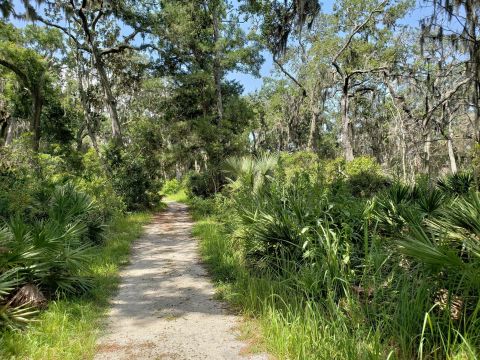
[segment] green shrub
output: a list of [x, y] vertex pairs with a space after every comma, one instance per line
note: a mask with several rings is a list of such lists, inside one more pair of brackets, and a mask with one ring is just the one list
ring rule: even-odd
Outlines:
[[225, 165], [225, 171], [229, 178], [230, 183], [229, 189], [235, 192], [252, 192], [256, 193], [271, 180], [275, 169], [277, 168], [278, 160], [276, 156], [265, 153], [254, 157], [250, 156], [246, 156], [239, 158], [228, 158]]
[[[56, 187], [49, 198], [47, 209], [43, 209], [44, 215], [42, 219], [26, 222], [19, 217], [12, 218], [0, 228], [0, 247], [2, 255], [0, 259], [0, 311], [5, 313], [5, 322], [0, 324], [10, 326], [16, 320], [15, 311], [25, 311], [26, 302], [22, 302], [22, 292], [27, 285], [37, 293], [36, 299], [49, 298], [65, 294], [80, 293], [87, 291], [91, 284], [87, 269], [92, 253], [92, 240], [99, 238], [103, 229], [103, 224], [97, 224], [89, 215], [95, 210], [95, 204], [87, 194], [77, 191], [72, 184]], [[20, 298], [17, 302], [6, 302], [7, 298], [11, 299]], [[90, 238], [94, 233], [94, 239]]]
[[160, 193], [162, 186], [162, 181], [157, 177], [155, 173], [151, 173], [147, 163], [147, 159], [134, 153], [127, 148], [121, 148], [114, 144], [111, 144], [105, 148], [105, 155], [109, 168], [109, 177], [114, 190], [123, 200], [128, 210], [136, 210], [154, 208], [160, 204], [162, 197]]
[[97, 205], [96, 215], [101, 221], [105, 223], [115, 216], [121, 213], [125, 210], [125, 204], [120, 195], [116, 193], [104, 165], [98, 155], [93, 149], [89, 149], [83, 156], [82, 161], [83, 170], [80, 176], [74, 179], [75, 185], [94, 199]]
[[[310, 173], [295, 167], [295, 161], [287, 165], [292, 172], [288, 180], [282, 164], [256, 187], [255, 163], [252, 158], [242, 162], [240, 186], [226, 188], [223, 194], [205, 199], [196, 198], [191, 202], [196, 218], [208, 217], [203, 241], [212, 245], [203, 247], [207, 261], [216, 258], [213, 268], [222, 281], [222, 292], [245, 310], [267, 320], [267, 343], [279, 345], [279, 355], [302, 359], [306, 352], [304, 344], [315, 342], [309, 349], [309, 358], [321, 358], [326, 346], [323, 338], [316, 342], [314, 329], [333, 329], [332, 338], [338, 339], [344, 336], [356, 345], [359, 334], [370, 334], [375, 348], [369, 350], [353, 346], [347, 351], [343, 344], [332, 344], [333, 351], [349, 353], [347, 358], [418, 358], [477, 358], [479, 345], [480, 269], [478, 240], [479, 232], [480, 195], [475, 193], [452, 196], [427, 184], [413, 186], [389, 182], [372, 158], [360, 158], [348, 164], [342, 159], [321, 162], [319, 175], [313, 178]], [[292, 322], [301, 326], [313, 320], [312, 329], [299, 335], [292, 328]], [[297, 336], [302, 345], [297, 348], [285, 339]], [[274, 340], [280, 332], [289, 345]], [[355, 329], [346, 335], [344, 329]]]
[[464, 172], [462, 173], [458, 173], [447, 175], [437, 181], [438, 188], [447, 194], [454, 195], [460, 195], [467, 194], [470, 190], [474, 188], [474, 178], [472, 173], [468, 172]]
[[162, 194], [169, 195], [174, 194], [178, 192], [182, 189], [182, 183], [178, 180], [175, 177], [174, 179], [166, 180], [162, 188]]
[[276, 182], [249, 199], [247, 196], [238, 199], [236, 204], [244, 229], [243, 237], [246, 256], [253, 266], [261, 268], [269, 267], [280, 268], [284, 260], [302, 263], [311, 249], [307, 244], [311, 244], [309, 238], [315, 230], [319, 220], [326, 217], [326, 204], [320, 196], [320, 190], [311, 185], [307, 176], [301, 177], [296, 176], [289, 185]]
[[382, 173], [380, 165], [371, 157], [358, 157], [353, 160], [345, 164], [345, 173], [347, 177], [347, 183], [351, 191], [354, 196], [369, 197], [385, 188], [389, 183], [388, 179]]
[[218, 192], [226, 182], [226, 179], [214, 170], [210, 170], [199, 173], [195, 172], [190, 172], [187, 176], [186, 182], [187, 192], [190, 197], [194, 197], [195, 196], [205, 198], [210, 196]]
[[205, 217], [211, 216], [217, 212], [216, 203], [214, 197], [205, 198], [197, 197], [193, 197], [189, 199], [189, 203], [193, 210], [193, 214], [194, 218]]
[[313, 182], [317, 181], [320, 175], [320, 161], [317, 154], [309, 151], [300, 151], [292, 153], [281, 153], [279, 159], [279, 166], [278, 173], [285, 177], [287, 182], [291, 181], [294, 177], [300, 174], [308, 174], [309, 179]]

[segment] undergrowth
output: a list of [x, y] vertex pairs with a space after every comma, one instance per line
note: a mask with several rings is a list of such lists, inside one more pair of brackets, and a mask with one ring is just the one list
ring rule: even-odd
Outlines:
[[104, 245], [98, 247], [90, 262], [92, 281], [91, 289], [85, 294], [77, 297], [66, 297], [50, 302], [47, 309], [36, 320], [25, 328], [20, 330], [8, 330], [0, 334], [0, 358], [11, 359], [57, 359], [68, 360], [93, 358], [100, 325], [108, 307], [108, 300], [114, 293], [118, 285], [118, 273], [120, 266], [127, 264], [132, 241], [142, 233], [142, 226], [150, 220], [151, 216], [145, 212], [116, 217], [109, 226], [105, 235]]
[[188, 200], [195, 221], [194, 233], [200, 240], [201, 252], [217, 285], [218, 295], [259, 325], [264, 350], [281, 359], [476, 359], [479, 355], [480, 333], [479, 264], [480, 195], [472, 186], [459, 178], [440, 182], [438, 187], [422, 187], [392, 182], [375, 167], [373, 162], [362, 159], [341, 171], [337, 168], [313, 164], [310, 168], [292, 166], [265, 156], [257, 159], [236, 159], [229, 162], [230, 184], [222, 192], [206, 198], [193, 197]]

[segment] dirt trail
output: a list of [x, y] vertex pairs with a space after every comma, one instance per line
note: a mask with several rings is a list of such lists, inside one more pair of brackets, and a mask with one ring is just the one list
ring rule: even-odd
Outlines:
[[121, 283], [118, 294], [112, 301], [112, 306], [108, 319], [106, 334], [99, 341], [96, 359], [100, 360], [107, 359], [210, 359], [267, 359], [266, 355], [240, 355], [247, 345], [238, 340], [235, 330], [238, 318], [227, 311], [224, 304], [213, 299], [214, 289], [198, 257], [197, 242], [190, 236], [192, 221], [188, 215], [186, 206], [176, 203], [169, 203], [167, 210], [156, 217], [153, 223], [147, 226], [144, 235], [134, 243], [130, 264], [121, 273]]

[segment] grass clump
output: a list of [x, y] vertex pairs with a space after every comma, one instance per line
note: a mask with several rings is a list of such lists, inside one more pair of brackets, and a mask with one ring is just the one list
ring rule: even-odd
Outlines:
[[36, 321], [21, 330], [7, 330], [0, 334], [0, 358], [37, 359], [69, 359], [92, 358], [95, 351], [95, 345], [102, 319], [108, 307], [108, 300], [113, 294], [118, 285], [118, 275], [119, 267], [127, 263], [129, 257], [131, 244], [142, 232], [142, 226], [151, 219], [148, 213], [137, 213], [115, 218], [106, 230], [104, 244], [96, 249], [89, 262], [89, 273], [91, 277], [91, 286], [89, 291], [83, 295], [72, 297], [60, 297], [56, 300], [49, 303], [48, 308], [40, 314]]

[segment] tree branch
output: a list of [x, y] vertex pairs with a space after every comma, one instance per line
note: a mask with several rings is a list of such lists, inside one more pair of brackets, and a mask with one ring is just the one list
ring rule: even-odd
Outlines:
[[151, 44], [145, 44], [138, 46], [134, 46], [127, 44], [121, 44], [114, 47], [103, 49], [100, 52], [100, 56], [102, 56], [110, 54], [123, 52], [123, 51], [128, 49], [132, 50], [141, 51], [147, 49], [151, 49], [158, 50], [158, 49], [155, 45]]
[[383, 8], [388, 1], [389, 0], [385, 0], [375, 9], [374, 9], [364, 21], [356, 26], [348, 37], [346, 42], [334, 57], [331, 63], [336, 69], [340, 76], [344, 77], [343, 72], [337, 62], [342, 53], [346, 50], [352, 41], [354, 36], [367, 25], [368, 22], [373, 18], [375, 14], [381, 12]]
[[29, 84], [27, 75], [18, 68], [18, 67], [11, 63], [5, 60], [1, 59], [0, 60], [0, 65], [1, 65], [7, 68], [16, 74], [21, 80], [24, 84], [24, 86], [28, 87]]
[[468, 77], [462, 81], [457, 84], [454, 88], [447, 92], [445, 94], [429, 111], [425, 114], [425, 121], [428, 122], [428, 121], [436, 110], [451, 98], [461, 87], [469, 82], [474, 78], [472, 77]]
[[100, 7], [99, 11], [95, 17], [91, 24], [91, 28], [95, 31], [96, 26], [98, 22], [105, 13], [104, 14], [103, 7], [103, 0], [100, 3]]
[[79, 49], [81, 49], [85, 51], [90, 51], [88, 48], [81, 44], [77, 38], [68, 31], [68, 29], [60, 25], [50, 22], [39, 15], [36, 15], [35, 20], [37, 20], [48, 26], [56, 28], [60, 30], [73, 40]]
[[273, 60], [274, 62], [286, 76], [292, 80], [302, 91], [302, 96], [306, 98], [307, 94], [306, 90], [302, 84], [292, 75], [288, 72], [278, 60], [275, 56], [273, 56]]

